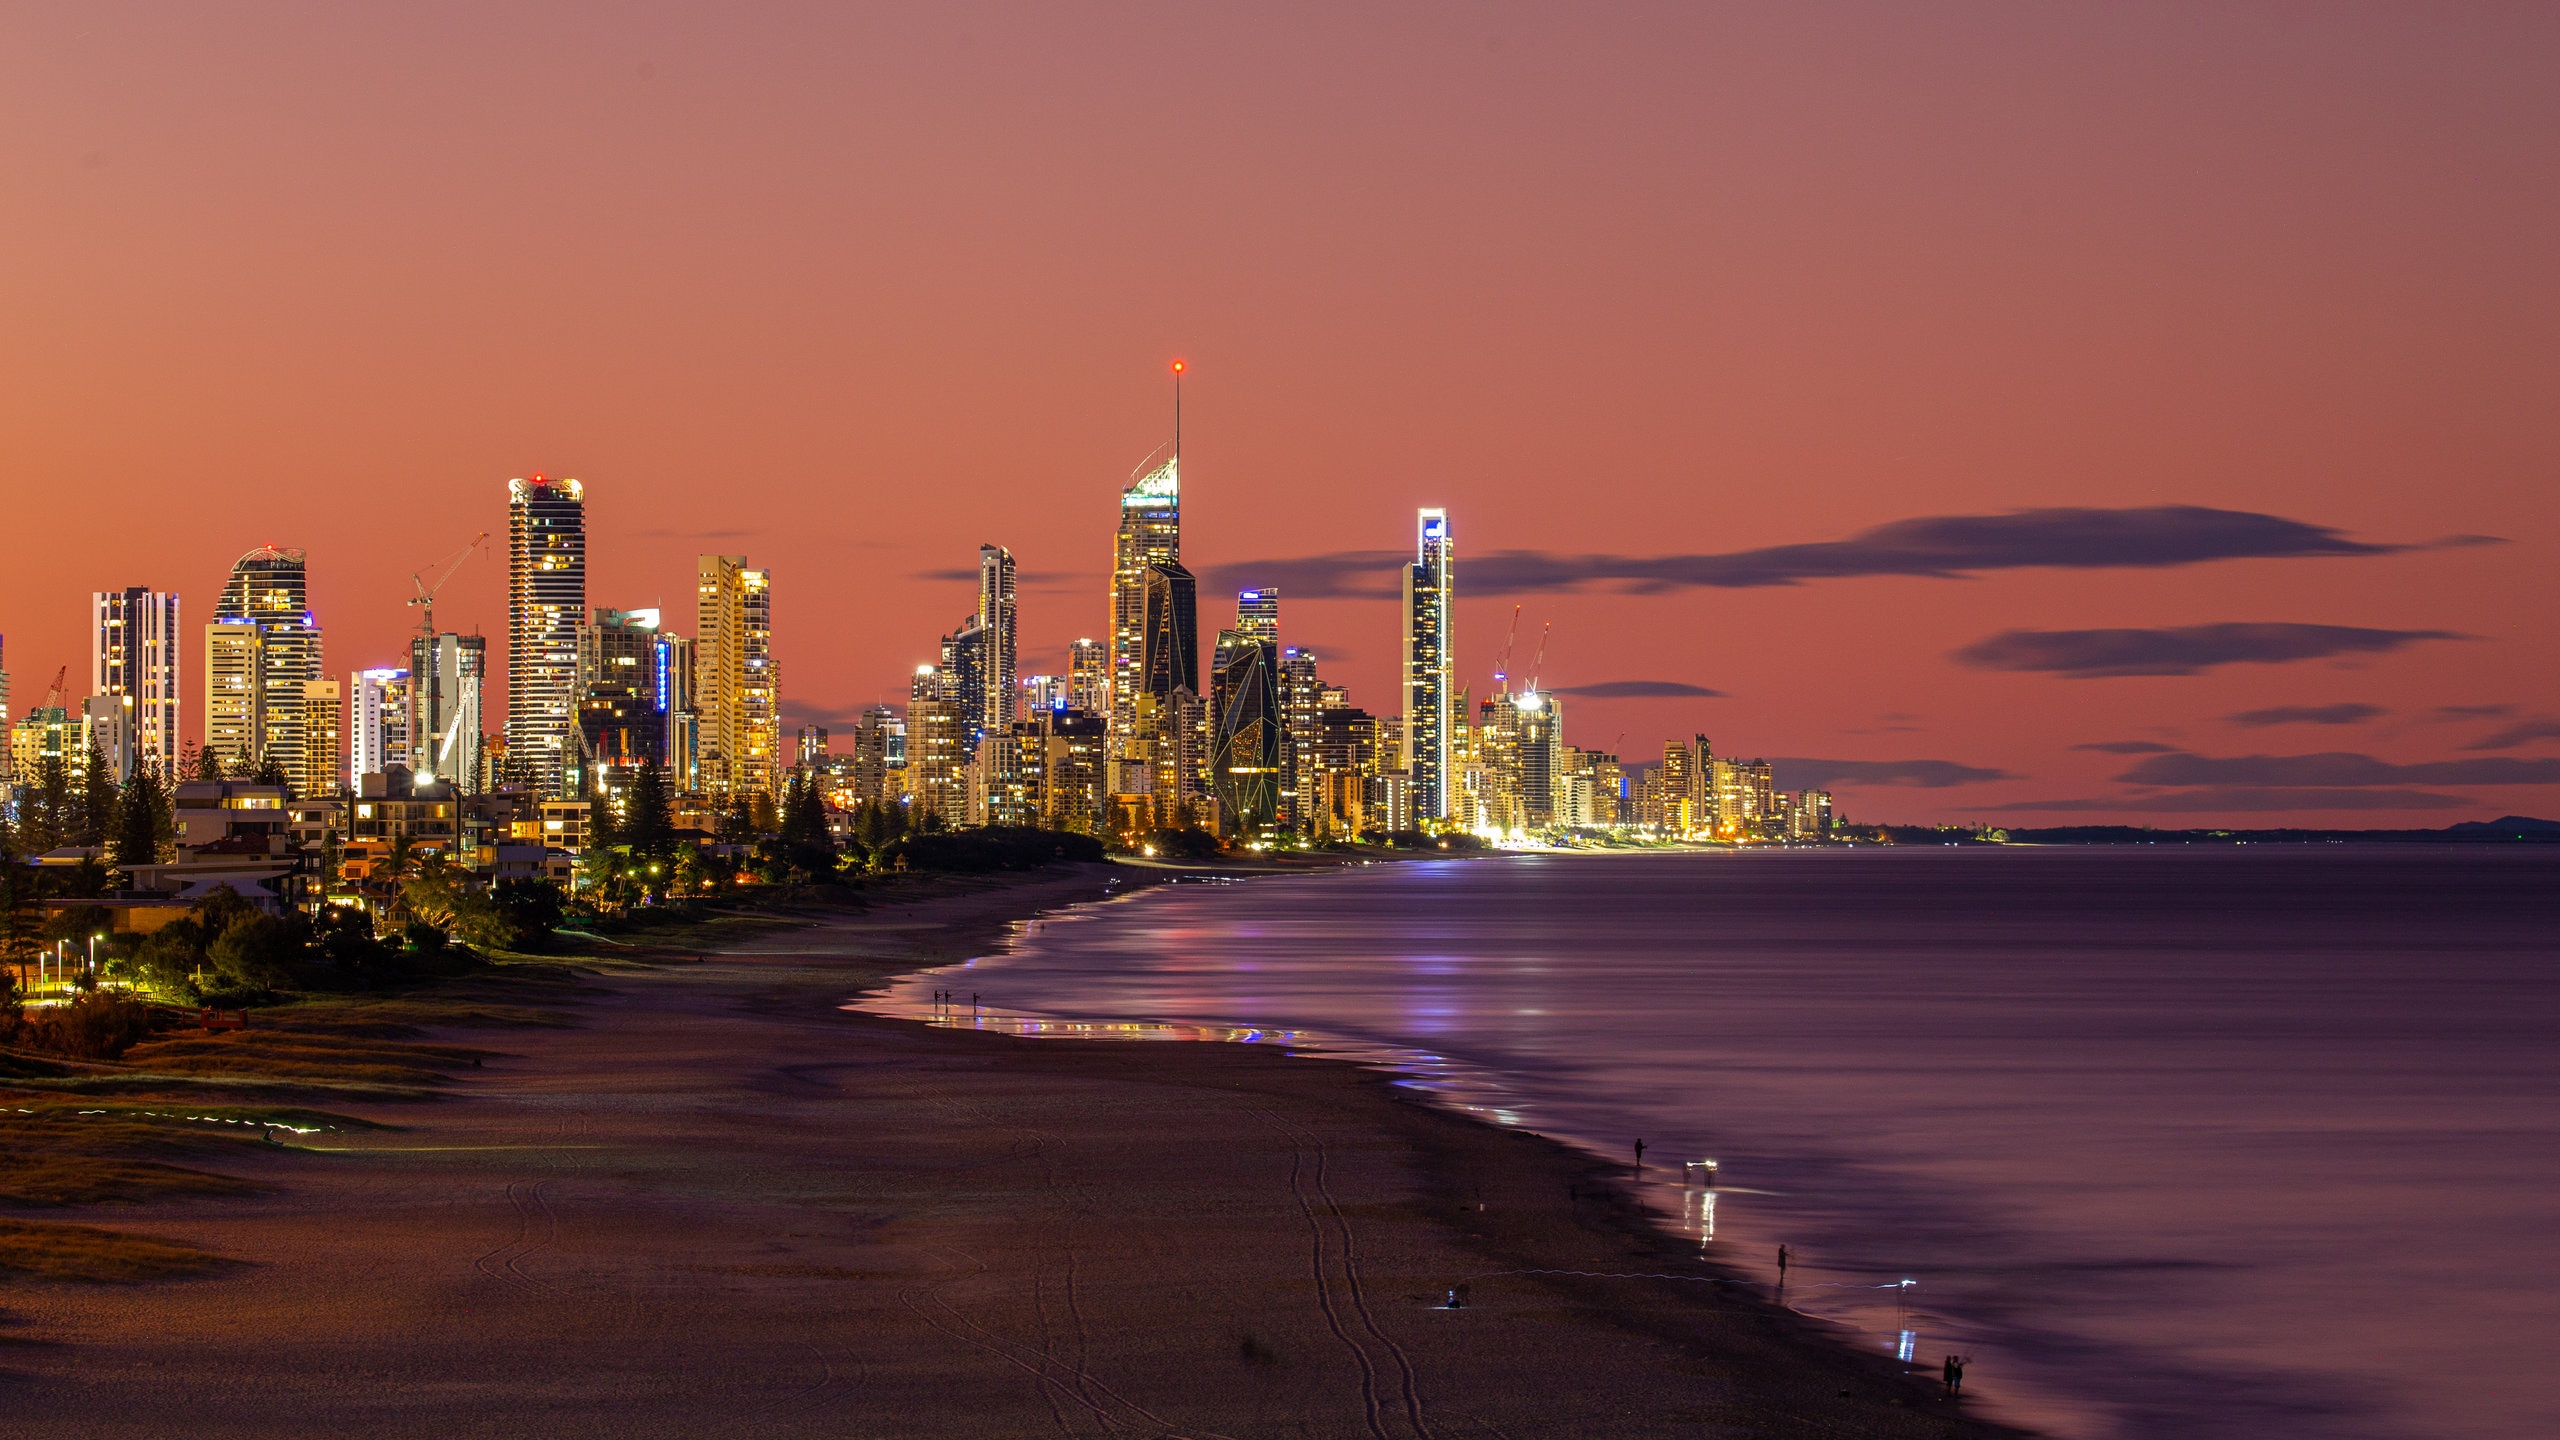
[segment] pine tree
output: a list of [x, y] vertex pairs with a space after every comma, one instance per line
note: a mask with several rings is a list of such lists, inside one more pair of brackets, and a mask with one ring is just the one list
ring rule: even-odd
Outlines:
[[194, 782], [218, 782], [224, 778], [219, 755], [209, 747], [196, 746], [191, 743], [187, 748], [185, 775], [187, 780]]
[[293, 797], [291, 780], [280, 760], [271, 752], [262, 758], [252, 778], [256, 784], [285, 787], [288, 799]]
[[673, 854], [675, 839], [666, 780], [663, 770], [653, 761], [643, 761], [630, 788], [624, 835], [633, 855], [663, 859]]
[[39, 760], [29, 792], [22, 802], [23, 842], [30, 853], [40, 854], [69, 844], [73, 826], [74, 792], [67, 766], [60, 755], [47, 753]]
[[158, 862], [160, 855], [160, 834], [166, 802], [156, 777], [147, 767], [138, 767], [119, 798], [112, 850], [114, 863], [121, 869]]
[[749, 802], [749, 827], [752, 834], [757, 836], [776, 835], [780, 828], [780, 820], [774, 796], [767, 792], [759, 791], [751, 796]]
[[87, 746], [78, 807], [77, 837], [74, 843], [84, 846], [104, 846], [116, 832], [118, 800], [117, 787], [105, 755], [94, 741]]

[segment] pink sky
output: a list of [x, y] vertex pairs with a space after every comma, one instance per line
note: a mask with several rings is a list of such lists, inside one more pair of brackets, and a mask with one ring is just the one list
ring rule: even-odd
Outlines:
[[[719, 549], [772, 568], [787, 713], [831, 720], [891, 694], [971, 602], [968, 584], [915, 578], [1007, 543], [1028, 573], [1023, 670], [1063, 669], [1066, 641], [1101, 631], [1116, 490], [1169, 427], [1165, 362], [1186, 357], [1186, 558], [1195, 570], [1410, 545], [1415, 506], [1450, 508], [1462, 562], [1504, 550], [1651, 557], [1834, 541], [1913, 517], [2190, 505], [2280, 517], [2380, 545], [2491, 535], [2505, 544], [2147, 567], [1987, 568], [1970, 578], [1862, 577], [1626, 595], [1609, 586], [1463, 599], [1457, 655], [1481, 689], [1515, 602], [1551, 685], [1684, 681], [1725, 698], [1567, 699], [1569, 738], [1639, 758], [1696, 731], [1725, 753], [1842, 761], [1935, 760], [2016, 777], [1937, 786], [1841, 781], [1842, 808], [1860, 818], [2435, 825], [2508, 813], [2560, 815], [2554, 468], [2560, 457], [2560, 13], [2547, 6], [2081, 5], [1755, 7], [663, 7], [25, 6], [0, 15], [0, 613], [21, 713], [62, 663], [82, 672], [87, 591], [173, 586], [200, 625], [232, 557], [262, 542], [306, 546], [333, 672], [397, 659], [411, 574], [503, 522], [504, 480], [537, 471], [587, 482], [593, 604], [688, 606], [694, 554]], [[2238, 622], [2458, 633], [2339, 656], [2110, 679], [1973, 667], [1949, 656], [2004, 630], [2173, 629]], [[1394, 605], [1287, 597], [1283, 639], [1317, 649], [1370, 709], [1393, 710]], [[2216, 760], [2345, 752], [2421, 772], [2330, 762], [2188, 765], [2187, 783], [2133, 788], [2112, 779], [2143, 758], [2072, 747], [2134, 740]], [[496, 550], [445, 591], [440, 620], [504, 633]], [[2382, 712], [2346, 723], [2234, 724], [2235, 713], [2355, 704]]]

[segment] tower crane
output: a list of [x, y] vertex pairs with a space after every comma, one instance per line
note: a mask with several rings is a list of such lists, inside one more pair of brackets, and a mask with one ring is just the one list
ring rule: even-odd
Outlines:
[[1548, 621], [1542, 628], [1539, 644], [1533, 661], [1530, 693], [1538, 693], [1543, 664], [1543, 659], [1548, 637], [1552, 629], [1552, 621]]
[[1508, 667], [1516, 640], [1518, 624], [1522, 609], [1521, 605], [1515, 604], [1514, 613], [1511, 619], [1509, 632], [1498, 658], [1494, 673], [1497, 683], [1497, 693], [1508, 695]]
[[421, 635], [431, 640], [437, 632], [433, 623], [433, 606], [435, 597], [466, 561], [491, 535], [484, 531], [446, 563], [438, 580], [431, 586], [424, 581], [421, 573], [413, 573], [413, 581], [418, 593], [406, 604], [422, 609]]
[[64, 693], [67, 677], [67, 664], [59, 668], [49, 689], [44, 704], [44, 708], [50, 709], [59, 707]]

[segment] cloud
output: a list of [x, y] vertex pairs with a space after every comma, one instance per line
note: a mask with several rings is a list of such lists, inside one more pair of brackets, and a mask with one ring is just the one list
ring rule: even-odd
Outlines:
[[2398, 789], [2214, 787], [2140, 797], [2065, 799], [2004, 804], [2001, 811], [2037, 812], [2213, 813], [2367, 810], [2437, 810], [2473, 806], [2476, 802], [2456, 796]]
[[2007, 772], [1936, 759], [1872, 761], [1790, 757], [1772, 759], [1773, 779], [1779, 789], [1825, 788], [1834, 784], [1902, 786], [1933, 789], [2021, 778]]
[[2001, 632], [1951, 654], [1958, 663], [1977, 668], [2058, 674], [2068, 678], [2192, 675], [2215, 666], [2237, 663], [2277, 664], [2347, 654], [2388, 652], [2419, 641], [2468, 639], [2457, 632], [2434, 630], [2390, 630], [2288, 623], [2224, 623], [2172, 628]]
[[2560, 738], [2560, 719], [2541, 717], [2521, 721], [2461, 747], [2467, 751], [2482, 751], [2511, 749], [2539, 740]]
[[2438, 707], [2433, 713], [2433, 718], [2444, 721], [2456, 721], [2498, 717], [2513, 713], [2516, 707], [2511, 704], [2481, 704], [2477, 705], [2452, 705]]
[[[1071, 572], [1016, 570], [1016, 588], [1039, 589], [1059, 588], [1077, 583], [1083, 578]], [[909, 579], [977, 584], [982, 576], [976, 567], [943, 569], [910, 572]]]
[[2174, 752], [2175, 747], [2155, 742], [2143, 741], [2120, 741], [2087, 743], [2069, 747], [2076, 751], [2086, 751], [2119, 755], [2157, 754]]
[[2225, 717], [2229, 723], [2247, 727], [2264, 727], [2291, 724], [2308, 724], [2330, 726], [2358, 724], [2387, 714], [2386, 709], [2368, 704], [2346, 702], [2321, 706], [2280, 706], [2242, 712]]
[[1726, 698], [1724, 692], [1680, 681], [1646, 680], [1621, 680], [1555, 688], [1553, 693], [1589, 699], [1618, 699], [1675, 697]]
[[[2334, 528], [2271, 515], [2194, 506], [2121, 508], [2045, 508], [1990, 515], [1918, 517], [1880, 525], [1844, 540], [1767, 547], [1736, 552], [1643, 557], [1514, 550], [1460, 558], [1459, 582], [1469, 594], [1492, 595], [1563, 591], [1607, 583], [1633, 594], [1687, 588], [1749, 588], [1792, 585], [1811, 580], [1883, 576], [1967, 578], [1985, 571], [2021, 568], [2164, 568], [2227, 559], [2379, 556], [2427, 547], [2351, 540]], [[1399, 594], [1405, 551], [1363, 550], [1219, 567], [1210, 572], [1219, 586], [1268, 584], [1301, 598], [1386, 598]], [[2500, 543], [2492, 537], [2460, 537], [2447, 543]]]
[[2119, 782], [2147, 786], [2238, 786], [2294, 788], [2423, 785], [2515, 785], [2560, 784], [2560, 759], [2491, 758], [2399, 764], [2348, 751], [2285, 756], [2262, 755], [2211, 757], [2180, 752], [2151, 756], [2115, 777]]

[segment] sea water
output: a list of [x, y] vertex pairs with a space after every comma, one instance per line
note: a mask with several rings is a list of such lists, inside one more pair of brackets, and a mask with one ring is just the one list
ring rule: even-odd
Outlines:
[[1458, 1103], [1628, 1161], [1643, 1138], [1647, 1195], [1708, 1254], [1770, 1284], [1779, 1243], [1795, 1257], [1784, 1299], [1933, 1374], [1947, 1352], [1970, 1356], [1967, 1390], [2006, 1417], [2069, 1436], [2324, 1437], [2560, 1435], [2560, 1066], [2560, 847], [2157, 846], [1523, 855], [1158, 889], [1034, 924], [1007, 954], [905, 982], [879, 1008], [928, 1014], [936, 988], [976, 994], [961, 1022], [1058, 1031], [1142, 1021], [1164, 1034], [1273, 1041], [1394, 1063]]

